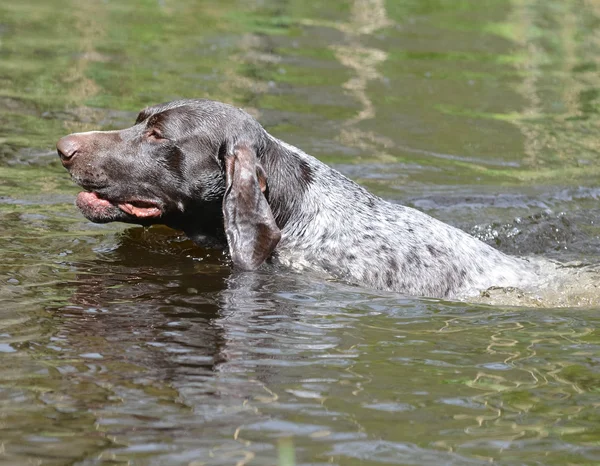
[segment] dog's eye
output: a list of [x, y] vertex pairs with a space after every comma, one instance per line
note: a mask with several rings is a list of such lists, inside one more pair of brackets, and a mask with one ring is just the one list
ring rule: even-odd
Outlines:
[[147, 135], [148, 139], [153, 140], [161, 140], [165, 139], [161, 132], [156, 129], [152, 129], [148, 131]]

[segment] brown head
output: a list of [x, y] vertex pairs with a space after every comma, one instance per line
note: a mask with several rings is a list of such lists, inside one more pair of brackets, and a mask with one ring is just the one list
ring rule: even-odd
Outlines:
[[89, 220], [101, 223], [116, 221], [145, 225], [160, 223], [183, 230], [193, 239], [208, 245], [228, 245], [235, 264], [245, 268], [256, 268], [269, 256], [279, 241], [280, 234], [267, 200], [268, 180], [257, 155], [270, 143], [266, 132], [251, 116], [239, 109], [222, 103], [206, 100], [184, 100], [150, 107], [142, 111], [132, 127], [116, 131], [95, 131], [68, 135], [58, 141], [57, 150], [63, 165], [70, 173], [75, 182], [85, 190], [77, 196], [77, 206]]

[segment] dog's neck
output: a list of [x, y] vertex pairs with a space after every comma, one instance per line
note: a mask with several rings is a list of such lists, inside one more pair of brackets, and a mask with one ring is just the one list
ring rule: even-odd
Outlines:
[[313, 182], [315, 165], [320, 163], [311, 157], [295, 147], [287, 144], [267, 134], [268, 138], [259, 159], [267, 175], [267, 182], [268, 190], [266, 194], [276, 222], [280, 229], [283, 229], [296, 214], [302, 211], [302, 201], [305, 193]]
[[259, 159], [267, 174], [268, 191], [267, 197], [278, 226], [283, 230], [289, 222], [314, 222], [321, 217], [333, 221], [342, 213], [345, 220], [360, 216], [367, 218], [371, 215], [374, 207], [381, 204], [382, 200], [339, 172], [297, 148], [267, 134], [268, 138]]

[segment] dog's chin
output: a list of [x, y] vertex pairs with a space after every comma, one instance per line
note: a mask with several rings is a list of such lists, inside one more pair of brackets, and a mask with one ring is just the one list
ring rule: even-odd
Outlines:
[[161, 209], [156, 204], [145, 201], [117, 202], [99, 197], [97, 193], [84, 191], [78, 194], [76, 201], [77, 206], [85, 217], [89, 220], [96, 223], [123, 222], [145, 225], [149, 225], [155, 223], [160, 223], [159, 220], [163, 213]]

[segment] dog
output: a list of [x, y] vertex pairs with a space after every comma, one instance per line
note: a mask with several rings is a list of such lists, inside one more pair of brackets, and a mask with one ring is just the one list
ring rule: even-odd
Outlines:
[[176, 101], [149, 107], [141, 111], [132, 127], [116, 131], [95, 131], [68, 135], [58, 141], [57, 150], [62, 163], [73, 179], [84, 191], [77, 196], [76, 204], [87, 219], [100, 223], [117, 221], [142, 225], [161, 224], [180, 230], [202, 247], [228, 248], [235, 269], [254, 270], [266, 261], [300, 270], [309, 270], [359, 285], [416, 296], [455, 298], [472, 296], [492, 286], [525, 287], [539, 279], [535, 266], [526, 259], [508, 256], [462, 231], [435, 219], [415, 209], [385, 201], [303, 151], [272, 136], [247, 112], [224, 103], [201, 99]]

